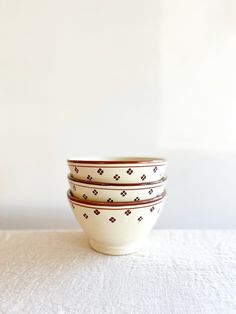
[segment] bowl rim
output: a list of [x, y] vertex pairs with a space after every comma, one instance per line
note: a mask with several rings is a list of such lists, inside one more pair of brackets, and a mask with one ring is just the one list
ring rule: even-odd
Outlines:
[[85, 158], [77, 159], [67, 159], [67, 163], [70, 164], [70, 163], [77, 164], [97, 164], [139, 164], [143, 165], [148, 164], [155, 164], [164, 165], [168, 162], [165, 158], [157, 157], [115, 157], [99, 158], [93, 159], [95, 158], [83, 157]]
[[110, 203], [106, 202], [86, 201], [85, 202], [80, 200], [71, 193], [73, 192], [69, 189], [67, 192], [67, 196], [70, 201], [79, 205], [85, 206], [100, 207], [105, 207], [105, 209], [116, 209], [116, 207], [122, 208], [129, 207], [135, 207], [139, 208], [139, 206], [146, 205], [151, 205], [155, 203], [159, 203], [163, 201], [166, 196], [166, 190], [159, 196], [156, 197], [148, 200], [139, 201], [135, 202], [136, 201], [128, 202], [114, 202]]
[[125, 184], [119, 183], [108, 183], [102, 182], [81, 180], [73, 177], [73, 176], [70, 172], [67, 176], [68, 181], [70, 182], [77, 183], [81, 183], [86, 185], [89, 187], [91, 187], [93, 185], [98, 187], [99, 189], [99, 186], [108, 187], [125, 187], [123, 188], [132, 187], [143, 187], [147, 186], [147, 188], [150, 188], [150, 186], [156, 186], [154, 187], [160, 186], [167, 183], [167, 176], [162, 177], [160, 180], [151, 182], [143, 183], [123, 183]]

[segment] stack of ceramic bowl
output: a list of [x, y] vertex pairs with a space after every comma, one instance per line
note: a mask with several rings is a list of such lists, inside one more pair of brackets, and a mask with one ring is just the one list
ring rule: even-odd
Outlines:
[[74, 213], [79, 223], [84, 231], [88, 236], [91, 247], [100, 252], [107, 254], [115, 255], [128, 254], [136, 251], [141, 248], [147, 236], [157, 221], [165, 199], [165, 189], [166, 181], [165, 172], [167, 163], [166, 159], [154, 158], [117, 158], [116, 159], [98, 160], [68, 160], [68, 164], [70, 171], [68, 177], [70, 188], [68, 192], [68, 198]]

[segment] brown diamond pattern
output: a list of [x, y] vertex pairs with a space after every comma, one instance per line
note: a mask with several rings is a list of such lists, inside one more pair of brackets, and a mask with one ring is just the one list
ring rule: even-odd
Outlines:
[[87, 179], [91, 181], [92, 179], [93, 178], [89, 175], [88, 174]]
[[139, 222], [143, 220], [143, 217], [141, 215], [138, 219]]
[[75, 206], [75, 205], [72, 203], [71, 205], [74, 210]]
[[150, 189], [149, 192], [150, 196], [153, 192], [153, 189]]
[[101, 214], [100, 213], [100, 211], [96, 209], [95, 211], [94, 209], [94, 213], [97, 215]]
[[144, 173], [141, 177], [142, 180], [144, 181], [146, 179], [146, 175]]
[[100, 168], [97, 170], [97, 174], [98, 173], [101, 175], [105, 172]]
[[113, 217], [112, 217], [108, 220], [113, 223], [117, 220]]
[[127, 195], [126, 191], [122, 191], [120, 194], [124, 197]]
[[156, 165], [153, 170], [154, 173], [156, 173], [158, 169], [158, 167]]
[[154, 207], [153, 205], [150, 209], [150, 212], [153, 212], [155, 208]]
[[125, 213], [127, 216], [131, 214], [131, 211], [130, 210], [126, 210]]
[[86, 219], [88, 219], [88, 215], [85, 213], [84, 212], [83, 217]]
[[140, 199], [141, 198], [137, 197], [133, 200], [135, 201], [139, 201]]
[[99, 193], [98, 192], [97, 190], [93, 190], [92, 192], [95, 196]]
[[76, 192], [76, 186], [74, 185], [72, 187]]
[[127, 174], [131, 175], [133, 172], [133, 171], [130, 167], [127, 171]]
[[106, 200], [108, 201], [106, 202], [110, 202], [110, 203], [114, 201], [110, 198]]
[[79, 169], [75, 166], [75, 167], [74, 169], [77, 174], [79, 171]]
[[117, 173], [113, 178], [118, 181], [120, 178], [120, 177]]
[[83, 198], [86, 200], [87, 199], [87, 195], [85, 194], [83, 194]]

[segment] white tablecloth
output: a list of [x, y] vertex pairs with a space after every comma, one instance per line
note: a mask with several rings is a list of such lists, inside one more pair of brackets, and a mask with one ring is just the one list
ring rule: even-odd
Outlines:
[[134, 254], [125, 256], [108, 256], [97, 253], [91, 250], [83, 233], [79, 231], [1, 231], [0, 236], [0, 313], [30, 313], [35, 314], [60, 313], [123, 314], [149, 314], [153, 313], [158, 314], [174, 313], [183, 314], [218, 313], [227, 314], [236, 313], [236, 231], [153, 231], [145, 247], [140, 251]]

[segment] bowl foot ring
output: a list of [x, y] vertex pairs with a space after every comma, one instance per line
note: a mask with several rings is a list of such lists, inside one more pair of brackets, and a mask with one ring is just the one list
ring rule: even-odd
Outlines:
[[143, 241], [135, 242], [128, 245], [123, 246], [119, 246], [113, 247], [107, 246], [92, 239], [89, 239], [89, 243], [92, 248], [93, 249], [98, 252], [108, 255], [122, 255], [131, 254], [139, 250], [143, 247], [144, 243]]

